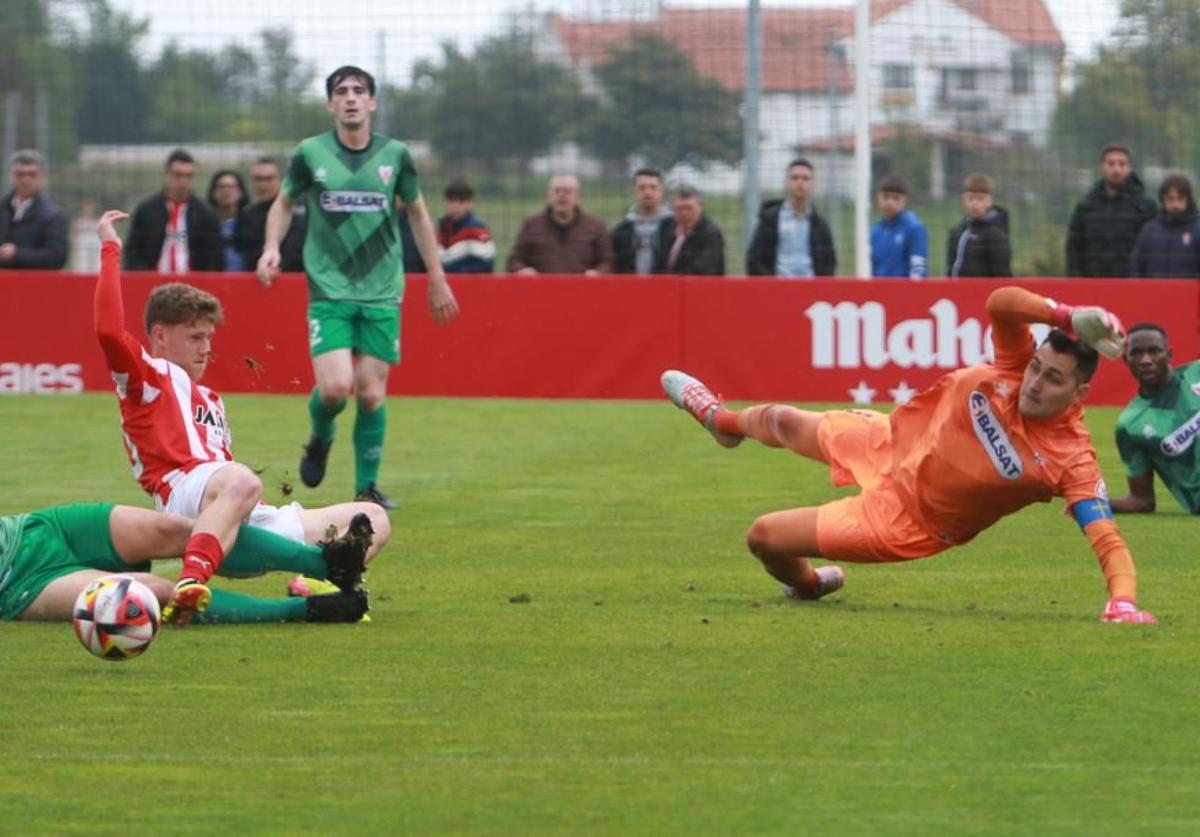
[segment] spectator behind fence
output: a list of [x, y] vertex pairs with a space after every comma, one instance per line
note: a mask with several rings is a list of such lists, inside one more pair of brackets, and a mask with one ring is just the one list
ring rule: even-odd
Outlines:
[[490, 273], [494, 271], [495, 245], [488, 227], [473, 211], [474, 190], [464, 178], [455, 178], [446, 185], [443, 194], [446, 212], [438, 221], [436, 229], [441, 261], [446, 273]]
[[96, 229], [99, 221], [94, 200], [86, 198], [81, 200], [79, 213], [70, 221], [69, 271], [94, 274], [100, 271], [100, 243], [97, 237]]
[[207, 198], [218, 219], [218, 228], [225, 271], [245, 271], [249, 269], [244, 253], [245, 247], [242, 239], [244, 223], [242, 214], [248, 203], [245, 185], [241, 175], [232, 170], [221, 170], [214, 174], [210, 181]]
[[993, 204], [993, 180], [985, 174], [969, 174], [964, 180], [962, 204], [966, 214], [962, 221], [949, 232], [947, 250], [947, 274], [952, 277], [1012, 277], [1010, 240], [1008, 234], [1008, 218], [1006, 210]]
[[675, 190], [672, 200], [672, 214], [662, 219], [656, 233], [657, 251], [655, 255], [654, 273], [688, 275], [725, 275], [724, 239], [721, 230], [705, 213], [701, 194], [694, 186], [682, 185]]
[[528, 275], [539, 273], [581, 273], [591, 276], [612, 271], [614, 266], [613, 252], [607, 229], [601, 219], [580, 209], [581, 191], [578, 179], [570, 175], [556, 175], [549, 181], [546, 210], [526, 218], [521, 225], [507, 263], [508, 271]]
[[928, 237], [925, 227], [915, 214], [907, 209], [908, 191], [906, 182], [899, 175], [889, 174], [881, 179], [877, 193], [877, 202], [883, 218], [870, 229], [870, 242], [873, 277], [904, 277], [917, 279], [926, 277], [928, 268]]
[[1160, 211], [1158, 217], [1146, 223], [1140, 230], [1131, 259], [1130, 275], [1134, 277], [1157, 278], [1200, 278], [1200, 222], [1190, 180], [1182, 174], [1174, 174], [1165, 178], [1159, 189]]
[[636, 170], [633, 180], [634, 203], [624, 218], [614, 226], [610, 234], [617, 273], [632, 274], [649, 274], [654, 270], [659, 241], [658, 234], [661, 222], [671, 216], [671, 210], [664, 205], [663, 177], [659, 169], [646, 167]]
[[836, 269], [836, 254], [829, 224], [811, 205], [810, 198], [814, 182], [814, 168], [807, 159], [799, 158], [788, 165], [785, 185], [787, 199], [766, 201], [760, 210], [758, 222], [747, 255], [747, 270], [750, 275], [774, 275], [782, 277], [832, 276]]
[[1129, 149], [1122, 145], [1113, 143], [1105, 147], [1101, 156], [1100, 167], [1102, 176], [1076, 206], [1070, 219], [1066, 249], [1068, 275], [1076, 277], [1119, 277], [1128, 275], [1131, 254], [1141, 227], [1155, 216], [1157, 209], [1153, 200], [1145, 195], [1142, 182], [1133, 170]]
[[140, 203], [134, 211], [125, 248], [125, 267], [129, 270], [154, 270], [166, 274], [180, 274], [192, 271], [220, 271], [223, 267], [221, 243], [216, 214], [192, 192], [196, 168], [194, 158], [184, 149], [175, 149], [167, 158], [163, 176], [163, 189]]
[[53, 270], [61, 269], [67, 261], [67, 220], [65, 212], [41, 192], [47, 175], [43, 156], [35, 150], [23, 149], [15, 152], [9, 161], [10, 192], [4, 196], [0, 205], [0, 269], [30, 269]]
[[[246, 262], [250, 269], [254, 269], [262, 253], [265, 237], [267, 215], [273, 202], [278, 195], [282, 184], [281, 170], [277, 161], [269, 157], [260, 157], [250, 168], [249, 175], [252, 203], [242, 213], [240, 237]], [[302, 254], [307, 227], [306, 204], [300, 203], [294, 207], [290, 224], [280, 246], [281, 261], [280, 270], [287, 272], [304, 272], [304, 267]]]

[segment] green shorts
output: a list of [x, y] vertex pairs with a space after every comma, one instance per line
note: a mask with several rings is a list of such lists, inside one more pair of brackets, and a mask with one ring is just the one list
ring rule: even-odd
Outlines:
[[338, 349], [351, 349], [354, 353], [372, 356], [393, 365], [400, 362], [399, 330], [400, 326], [398, 305], [378, 306], [349, 301], [325, 300], [314, 300], [309, 302], [308, 315], [310, 354], [315, 356]]
[[130, 565], [119, 557], [112, 542], [109, 522], [114, 505], [110, 503], [68, 505], [44, 509], [28, 515], [23, 522], [21, 538], [12, 562], [11, 572], [0, 589], [0, 620], [15, 620], [38, 596], [50, 582], [62, 576], [82, 570], [93, 569], [111, 572], [148, 572], [151, 564]]

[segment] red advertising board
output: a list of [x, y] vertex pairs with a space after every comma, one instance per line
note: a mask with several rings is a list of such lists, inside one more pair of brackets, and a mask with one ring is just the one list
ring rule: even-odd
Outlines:
[[[658, 374], [671, 366], [695, 372], [731, 399], [892, 403], [925, 386], [950, 369], [984, 360], [991, 349], [984, 302], [997, 283], [978, 281], [895, 281], [584, 277], [453, 277], [463, 314], [449, 327], [435, 327], [425, 310], [425, 278], [409, 277], [402, 329], [403, 361], [390, 380], [392, 393], [412, 395], [611, 398], [658, 398]], [[0, 273], [0, 392], [71, 392], [111, 387], [92, 329], [92, 276], [12, 271]], [[187, 280], [220, 296], [226, 309], [207, 383], [222, 392], [292, 393], [309, 390], [312, 380], [306, 341], [304, 278], [288, 275], [264, 289], [249, 275], [193, 274]], [[1179, 361], [1196, 357], [1200, 286], [1190, 281], [1022, 280], [1018, 284], [1069, 303], [1103, 304], [1127, 322], [1154, 321], [1168, 329]], [[1103, 364], [1089, 402], [1121, 404], [1134, 392], [1131, 379], [1118, 364]], [[148, 293], [163, 278], [153, 274], [128, 274], [124, 281], [128, 328], [141, 336], [140, 314]]]

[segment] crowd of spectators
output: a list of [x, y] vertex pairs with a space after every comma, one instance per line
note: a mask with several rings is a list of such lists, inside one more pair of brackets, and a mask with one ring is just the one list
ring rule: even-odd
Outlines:
[[[555, 174], [549, 181], [544, 209], [523, 219], [503, 268], [511, 274], [631, 274], [724, 275], [728, 272], [784, 278], [834, 276], [838, 258], [829, 222], [814, 207], [815, 167], [803, 157], [787, 165], [782, 198], [764, 201], [749, 239], [744, 264], [728, 268], [723, 231], [705, 211], [703, 194], [693, 185], [683, 183], [668, 191], [660, 169], [640, 167], [632, 178], [633, 204], [610, 229], [600, 217], [584, 209], [581, 182], [571, 174]], [[171, 274], [199, 271], [250, 272], [262, 254], [268, 210], [284, 182], [280, 163], [266, 156], [250, 165], [248, 183], [236, 169], [220, 169], [209, 181], [206, 199], [195, 195], [196, 160], [179, 148], [166, 157], [161, 188], [134, 209], [125, 251], [125, 268]], [[1147, 193], [1126, 146], [1111, 143], [1100, 153], [1100, 175], [1071, 213], [1066, 244], [1066, 274], [1075, 277], [1200, 277], [1200, 217], [1189, 178], [1181, 174], [1168, 175], [1160, 185], [1157, 204]], [[68, 249], [68, 237], [87, 242], [95, 222], [94, 206], [88, 201], [74, 224], [45, 193], [46, 165], [38, 151], [19, 150], [9, 160], [10, 191], [0, 200], [0, 269], [60, 269], [95, 270], [96, 254], [86, 247]], [[973, 172], [964, 179], [961, 198], [964, 217], [947, 232], [944, 276], [997, 278], [1013, 276], [1008, 212], [994, 201], [996, 186], [991, 176]], [[910, 204], [908, 183], [891, 173], [881, 178], [875, 195], [880, 217], [870, 230], [871, 277], [920, 279], [930, 275], [929, 234]], [[474, 210], [475, 193], [468, 181], [457, 177], [444, 186], [445, 213], [435, 225], [443, 269], [453, 273], [492, 273], [496, 267], [496, 247], [488, 226]], [[299, 206], [281, 243], [282, 270], [302, 272], [306, 216]], [[407, 272], [426, 271], [403, 212], [400, 223]]]

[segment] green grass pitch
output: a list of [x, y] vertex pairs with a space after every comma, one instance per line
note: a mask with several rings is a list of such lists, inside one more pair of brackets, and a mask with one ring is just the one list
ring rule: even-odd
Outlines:
[[[847, 588], [821, 603], [787, 604], [744, 547], [744, 530], [757, 514], [832, 498], [822, 467], [754, 444], [724, 451], [667, 402], [577, 402], [393, 399], [382, 487], [401, 501], [392, 542], [370, 573], [374, 620], [367, 625], [219, 627], [165, 630], [144, 658], [113, 665], [88, 656], [65, 624], [0, 624], [0, 832], [28, 834], [125, 833], [136, 822], [166, 833], [375, 834], [1194, 834], [1200, 831], [1200, 522], [1184, 516], [1160, 490], [1160, 514], [1120, 521], [1139, 565], [1141, 604], [1161, 618], [1157, 628], [1100, 625], [1106, 590], [1086, 541], [1057, 504], [1029, 508], [959, 550], [905, 565], [848, 568]], [[100, 394], [74, 398], [0, 398], [0, 515], [63, 502], [105, 499], [144, 505], [121, 452], [114, 399]], [[278, 501], [307, 429], [301, 397], [229, 397], [238, 458], [264, 470], [267, 500]], [[295, 495], [308, 505], [347, 499], [350, 475], [348, 410], [325, 485]], [[1115, 411], [1095, 409], [1088, 414], [1108, 479], [1119, 492], [1125, 484], [1110, 438]], [[225, 584], [235, 589], [282, 595], [280, 576]]]

